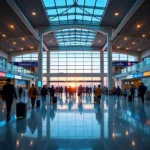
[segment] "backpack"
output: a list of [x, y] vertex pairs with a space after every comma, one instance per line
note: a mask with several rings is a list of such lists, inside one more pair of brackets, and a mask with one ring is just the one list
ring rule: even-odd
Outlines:
[[35, 87], [32, 92], [33, 95], [37, 95], [38, 93], [37, 94], [37, 89]]

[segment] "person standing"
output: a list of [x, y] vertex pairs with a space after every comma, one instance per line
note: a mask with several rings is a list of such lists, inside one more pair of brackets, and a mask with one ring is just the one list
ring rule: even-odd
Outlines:
[[96, 87], [96, 89], [95, 93], [97, 98], [97, 102], [100, 103], [101, 100], [102, 90], [99, 84], [97, 89]]
[[32, 107], [33, 109], [35, 105], [35, 101], [37, 97], [38, 93], [37, 89], [34, 85], [33, 83], [30, 89], [29, 88], [28, 94], [31, 100]]
[[133, 101], [134, 101], [134, 98], [135, 90], [133, 83], [130, 89], [131, 96]]
[[15, 90], [14, 85], [11, 84], [11, 80], [9, 77], [7, 80], [7, 84], [4, 85], [2, 91], [2, 98], [4, 102], [5, 100], [6, 104], [6, 108], [7, 112], [6, 119], [9, 120], [10, 120], [10, 116], [11, 108], [13, 101], [14, 97], [15, 98], [17, 99], [17, 95]]
[[50, 89], [50, 104], [55, 94], [55, 90], [53, 84]]
[[41, 94], [43, 103], [46, 103], [46, 99], [47, 91], [46, 87], [43, 85], [43, 88], [41, 90]]
[[141, 98], [142, 102], [143, 104], [144, 102], [144, 96], [147, 90], [146, 85], [145, 87], [144, 83], [141, 83], [141, 86], [139, 86], [138, 92]]

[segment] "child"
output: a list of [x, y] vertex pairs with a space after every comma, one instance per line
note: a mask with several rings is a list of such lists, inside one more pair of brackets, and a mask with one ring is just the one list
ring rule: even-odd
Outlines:
[[124, 89], [124, 99], [126, 99], [127, 93], [126, 89]]

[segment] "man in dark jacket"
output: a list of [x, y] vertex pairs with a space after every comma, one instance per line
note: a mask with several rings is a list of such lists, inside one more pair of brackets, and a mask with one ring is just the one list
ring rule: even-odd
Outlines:
[[42, 89], [41, 90], [42, 100], [45, 104], [46, 102], [46, 98], [47, 92], [48, 92], [46, 87], [44, 85]]
[[147, 90], [146, 85], [145, 87], [144, 83], [141, 83], [141, 86], [139, 86], [138, 93], [140, 95], [142, 102], [143, 104], [144, 102], [144, 96]]
[[17, 98], [17, 97], [15, 89], [13, 85], [11, 84], [9, 83], [11, 83], [11, 79], [9, 77], [7, 80], [7, 84], [3, 86], [2, 95], [3, 102], [4, 101], [6, 101], [7, 111], [7, 115], [6, 116], [7, 120], [10, 120], [10, 114], [11, 108], [13, 101], [14, 98], [18, 99]]

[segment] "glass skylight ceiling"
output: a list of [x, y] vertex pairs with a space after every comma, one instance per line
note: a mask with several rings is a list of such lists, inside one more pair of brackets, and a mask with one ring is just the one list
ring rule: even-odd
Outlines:
[[73, 28], [69, 29], [59, 30], [55, 32], [55, 35], [57, 39], [59, 47], [60, 46], [91, 46], [95, 38], [96, 34], [96, 32], [90, 30], [84, 29]]
[[82, 24], [86, 24], [90, 23], [95, 24], [99, 24], [100, 22], [108, 0], [43, 0], [45, 5], [45, 8], [48, 14], [51, 24], [68, 24], [76, 22], [82, 22]]

